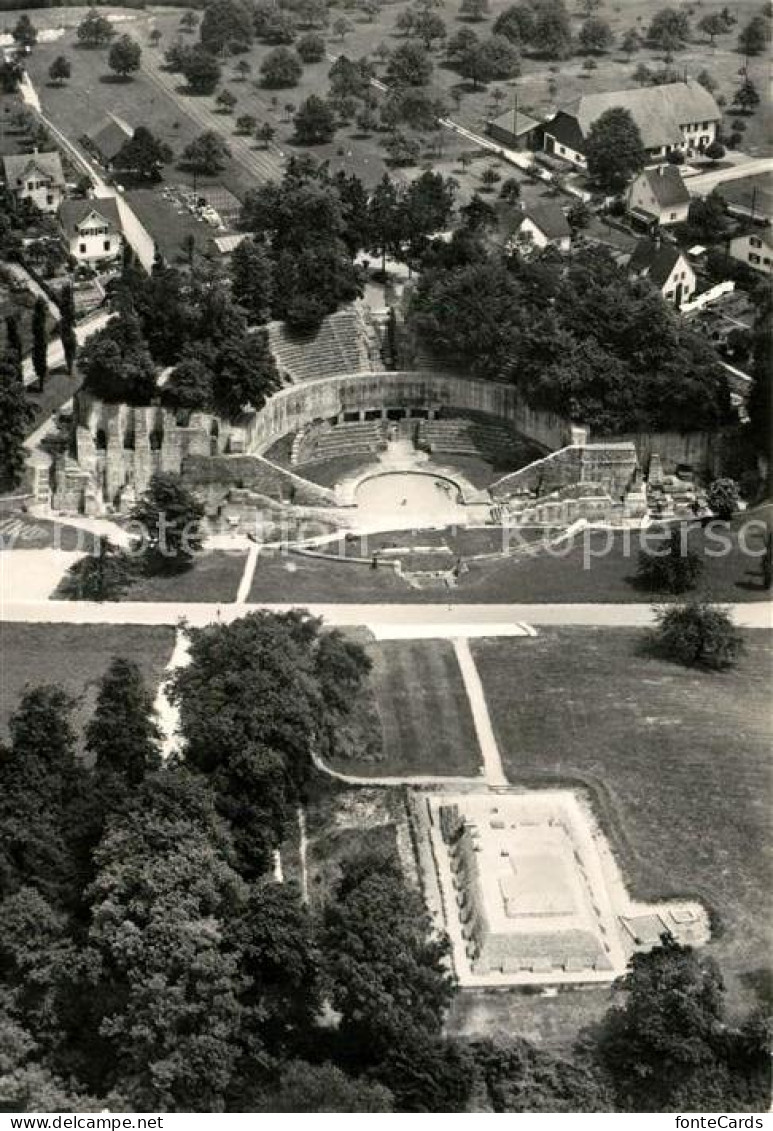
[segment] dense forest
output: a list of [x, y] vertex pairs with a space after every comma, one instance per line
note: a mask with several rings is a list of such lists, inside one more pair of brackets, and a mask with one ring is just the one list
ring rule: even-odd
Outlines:
[[301, 611], [283, 615], [253, 614], [234, 623], [190, 631], [191, 663], [174, 674], [170, 692], [178, 707], [185, 754], [162, 765], [152, 694], [133, 663], [116, 657], [101, 680], [95, 708], [82, 737], [72, 729], [72, 704], [57, 686], [27, 688], [10, 722], [10, 742], [0, 750], [0, 1111], [460, 1111], [759, 1110], [767, 1104], [767, 1025], [756, 1015], [737, 1027], [725, 1017], [721, 976], [712, 961], [668, 940], [650, 955], [635, 958], [603, 1023], [560, 1056], [523, 1041], [448, 1039], [443, 1024], [456, 990], [448, 963], [449, 940], [433, 931], [422, 900], [394, 854], [360, 848], [345, 858], [322, 908], [309, 909], [296, 885], [275, 880], [271, 860], [297, 804], [312, 804], [322, 784], [311, 755], [335, 756], [340, 734], [350, 735], [368, 687], [369, 660], [360, 646]]

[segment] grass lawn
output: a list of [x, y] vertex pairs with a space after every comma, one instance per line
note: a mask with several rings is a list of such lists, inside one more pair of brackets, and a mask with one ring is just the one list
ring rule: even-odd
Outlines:
[[29, 429], [29, 434], [34, 431], [73, 397], [80, 387], [82, 379], [76, 368], [71, 376], [63, 366], [48, 372], [42, 392], [35, 386], [27, 386], [28, 401], [33, 411], [33, 416]]
[[[662, 599], [635, 587], [629, 580], [635, 574], [639, 547], [639, 533], [593, 531], [551, 551], [543, 548], [534, 556], [471, 563], [452, 590], [442, 585], [416, 589], [384, 567], [374, 571], [367, 565], [288, 555], [260, 559], [249, 598], [254, 602], [441, 603], [648, 603]], [[718, 602], [743, 602], [767, 599], [760, 582], [760, 557], [743, 555], [734, 534], [730, 553], [723, 557], [704, 558], [705, 568], [700, 591]], [[696, 526], [690, 534], [690, 543], [697, 551], [708, 547], [707, 536]], [[761, 549], [761, 538], [749, 535], [749, 550]], [[412, 535], [391, 533], [386, 540], [410, 539]], [[420, 532], [416, 538], [423, 543], [434, 535]], [[529, 529], [523, 532], [524, 541], [531, 540]], [[474, 532], [458, 532], [460, 540]], [[356, 553], [359, 542], [354, 542], [352, 553]], [[370, 536], [368, 546], [374, 545], [374, 536]], [[472, 547], [467, 553], [481, 551]]]
[[611, 1003], [611, 992], [607, 986], [568, 990], [550, 998], [539, 995], [515, 992], [504, 993], [500, 992], [487, 993], [467, 990], [458, 991], [454, 999], [446, 1023], [447, 1030], [451, 1035], [500, 1037], [504, 1034], [520, 1036], [539, 1045], [557, 1049], [571, 1047], [581, 1029], [602, 1018]]
[[480, 756], [472, 716], [452, 643], [445, 640], [424, 641], [389, 641], [368, 645], [367, 650], [373, 661], [372, 683], [383, 736], [383, 758], [376, 762], [339, 761], [336, 767], [345, 772], [382, 776], [408, 774], [477, 775], [480, 769]]
[[27, 624], [0, 622], [0, 724], [3, 739], [7, 734], [7, 724], [26, 685], [60, 684], [77, 702], [73, 717], [77, 731], [81, 733], [95, 706], [97, 684], [113, 656], [122, 656], [139, 664], [147, 684], [155, 691], [174, 647], [175, 629], [170, 627], [99, 625]]
[[756, 992], [770, 994], [768, 922], [770, 918], [772, 865], [769, 816], [772, 798], [770, 678], [773, 665], [773, 641], [768, 633], [746, 633], [747, 652], [736, 670], [722, 674], [697, 673], [641, 654], [642, 634], [626, 630], [565, 629], [544, 631], [535, 639], [476, 641], [473, 647], [507, 774], [513, 783], [581, 782], [590, 791], [635, 896], [646, 899], [688, 895], [702, 899], [716, 916], [717, 932], [711, 949], [724, 970], [733, 1006], [750, 1005]]
[[231, 602], [235, 600], [244, 570], [246, 555], [243, 551], [216, 551], [198, 556], [193, 567], [182, 574], [165, 577], [143, 577], [127, 591], [124, 600], [144, 602]]
[[196, 252], [200, 255], [211, 249], [211, 241], [219, 233], [206, 222], [196, 220], [190, 213], [178, 211], [171, 202], [162, 195], [159, 189], [137, 188], [125, 193], [127, 201], [143, 225], [153, 237], [161, 253], [169, 263], [188, 262], [183, 250], [185, 237], [193, 236]]
[[22, 512], [14, 505], [4, 505], [0, 498], [0, 549], [4, 552], [15, 550], [46, 549], [53, 547], [68, 552], [84, 551], [91, 550], [96, 540], [94, 535], [82, 529], [64, 523], [31, 516]]

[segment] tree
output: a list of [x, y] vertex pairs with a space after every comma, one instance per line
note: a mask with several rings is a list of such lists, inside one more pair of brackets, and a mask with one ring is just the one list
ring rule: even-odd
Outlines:
[[179, 362], [171, 372], [161, 391], [162, 402], [173, 409], [187, 411], [212, 410], [214, 397], [213, 390], [214, 376], [209, 364], [198, 356], [189, 347], [183, 354]]
[[341, 1016], [339, 1031], [346, 1047], [362, 1062], [379, 1064], [393, 1048], [415, 1037], [438, 1035], [452, 995], [452, 983], [444, 962], [450, 946], [446, 937], [433, 934], [431, 923], [419, 894], [408, 888], [396, 857], [371, 853], [343, 862], [341, 879], [326, 910], [321, 943], [331, 990], [331, 1002]]
[[771, 27], [769, 19], [762, 15], [758, 15], [753, 17], [740, 33], [738, 39], [738, 51], [747, 56], [755, 56], [765, 52], [771, 39]]
[[381, 180], [371, 194], [368, 203], [369, 250], [381, 255], [381, 272], [385, 274], [387, 256], [399, 256], [402, 242], [405, 236], [405, 214], [402, 197], [397, 187], [388, 174], [384, 174]]
[[489, 0], [461, 0], [459, 8], [459, 18], [474, 22], [478, 22], [484, 19], [489, 13], [490, 7]]
[[760, 102], [760, 96], [752, 80], [747, 77], [734, 93], [733, 100], [733, 104], [740, 107], [746, 113], [752, 112]]
[[147, 775], [161, 767], [161, 732], [155, 719], [153, 696], [148, 689], [137, 664], [121, 657], [114, 657], [100, 681], [95, 709], [86, 729], [86, 748], [92, 756], [98, 773], [117, 775], [132, 789], [140, 785]]
[[695, 588], [703, 570], [703, 562], [699, 554], [690, 548], [682, 530], [673, 528], [666, 545], [654, 551], [642, 549], [640, 553], [635, 583], [648, 591], [659, 593], [681, 594]]
[[264, 1112], [393, 1112], [392, 1095], [382, 1085], [346, 1075], [337, 1067], [331, 1064], [314, 1065], [294, 1060], [285, 1065], [277, 1090], [267, 1096], [262, 1106]]
[[156, 384], [155, 368], [136, 316], [127, 312], [123, 312], [110, 318], [104, 327], [89, 336], [79, 351], [78, 366], [84, 377], [84, 389], [96, 397], [111, 403], [148, 404], [155, 394]]
[[590, 17], [581, 26], [578, 38], [581, 48], [585, 51], [602, 53], [610, 48], [614, 42], [614, 36], [608, 23], [597, 17]]
[[331, 95], [342, 97], [354, 97], [358, 99], [365, 99], [369, 96], [371, 79], [373, 75], [372, 65], [366, 59], [352, 60], [341, 54], [335, 61], [328, 72], [328, 76], [330, 81]]
[[25, 395], [19, 357], [9, 351], [0, 357], [0, 480], [3, 490], [13, 490], [21, 480], [26, 458], [24, 442], [34, 415]]
[[180, 70], [184, 76], [190, 89], [194, 94], [201, 95], [212, 94], [221, 81], [221, 66], [217, 59], [210, 53], [197, 47], [186, 51], [181, 61]]
[[222, 112], [230, 115], [237, 104], [237, 97], [227, 88], [220, 91], [216, 97], [216, 103]]
[[204, 508], [197, 498], [183, 486], [179, 479], [171, 474], [160, 473], [153, 476], [147, 490], [138, 501], [131, 514], [131, 521], [139, 527], [143, 544], [143, 558], [145, 567], [150, 574], [176, 573], [191, 568], [196, 553], [202, 548], [203, 542], [200, 525], [204, 515]]
[[23, 345], [17, 316], [14, 314], [8, 314], [5, 319], [6, 331], [6, 350], [8, 354], [18, 362], [19, 366], [21, 366], [23, 355]]
[[640, 49], [641, 43], [640, 37], [638, 33], [635, 29], [630, 29], [626, 33], [621, 42], [621, 48], [625, 55], [629, 58]]
[[478, 1079], [484, 1088], [489, 1108], [496, 1113], [549, 1113], [612, 1112], [613, 1103], [601, 1071], [584, 1049], [578, 1047], [571, 1057], [553, 1053], [533, 1045], [523, 1037], [475, 1040], [470, 1049]]
[[135, 128], [133, 136], [125, 142], [114, 158], [114, 164], [116, 168], [133, 172], [140, 178], [155, 182], [160, 181], [162, 166], [172, 160], [173, 155], [169, 146], [155, 137], [147, 127], [140, 125]]
[[593, 213], [589, 205], [584, 201], [578, 198], [570, 207], [567, 213], [567, 219], [573, 231], [577, 231], [587, 228], [593, 218]]
[[273, 289], [273, 268], [271, 259], [264, 244], [253, 239], [245, 239], [234, 251], [231, 258], [230, 271], [233, 299], [246, 311], [251, 324], [263, 324], [270, 318]]
[[427, 84], [431, 77], [433, 69], [432, 62], [426, 51], [421, 45], [414, 43], [402, 43], [394, 50], [388, 62], [386, 72], [386, 80], [389, 85], [422, 86]]
[[182, 162], [191, 170], [201, 174], [216, 174], [230, 158], [230, 150], [227, 144], [219, 134], [212, 131], [206, 131], [194, 139], [182, 152]]
[[696, 81], [712, 94], [717, 90], [718, 85], [716, 80], [708, 70], [704, 69], [700, 71], [696, 77]]
[[27, 13], [23, 13], [19, 18], [13, 29], [12, 33], [14, 42], [23, 48], [30, 49], [37, 43], [38, 33]]
[[113, 39], [116, 33], [110, 21], [92, 7], [76, 29], [76, 37], [81, 44], [87, 47], [103, 47]]
[[648, 952], [635, 954], [630, 960], [627, 973], [613, 985], [618, 1002], [608, 1012], [602, 1024], [599, 1040], [599, 1052], [604, 1065], [610, 1073], [617, 1095], [618, 1110], [669, 1111], [675, 1095], [689, 1078], [717, 1067], [721, 1031], [724, 1026], [724, 989], [720, 973], [713, 959], [700, 956], [689, 947], [680, 945], [668, 934], [663, 934], [661, 945]]
[[707, 157], [713, 162], [721, 161], [726, 152], [724, 145], [715, 140], [705, 149], [704, 154]]
[[153, 47], [157, 47], [159, 43], [163, 37], [162, 31], [158, 28], [152, 28], [149, 34], [149, 41]]
[[87, 892], [88, 922], [84, 963], [91, 972], [91, 992], [80, 1007], [102, 1043], [113, 1078], [136, 1110], [215, 1111], [225, 1107], [225, 1095], [237, 1066], [242, 1012], [239, 1000], [239, 955], [225, 942], [230, 921], [246, 899], [245, 886], [232, 866], [232, 849], [227, 829], [214, 810], [211, 795], [201, 780], [183, 770], [172, 770], [148, 776], [123, 811], [113, 816], [95, 855], [96, 875]]
[[340, 17], [335, 20], [332, 26], [333, 32], [343, 41], [350, 32], [354, 29], [352, 23], [345, 17]]
[[558, 59], [568, 58], [572, 50], [572, 40], [570, 19], [562, 0], [554, 0], [549, 4], [545, 4], [538, 9], [531, 42], [536, 51], [547, 58]]
[[198, 15], [193, 11], [189, 10], [184, 12], [180, 20], [180, 25], [181, 29], [189, 33], [193, 31], [198, 24]]
[[493, 26], [493, 34], [502, 35], [518, 45], [530, 43], [533, 39], [535, 30], [536, 9], [526, 3], [519, 3], [506, 8], [497, 18]]
[[646, 162], [646, 154], [639, 131], [629, 111], [619, 106], [603, 112], [592, 124], [587, 136], [586, 151], [588, 170], [592, 178], [603, 188], [612, 192], [618, 191], [625, 186], [629, 179], [643, 168]]
[[139, 44], [127, 35], [121, 35], [111, 46], [108, 56], [108, 66], [124, 79], [140, 69], [142, 52]]
[[721, 478], [711, 482], [707, 491], [707, 501], [711, 510], [716, 517], [723, 520], [730, 520], [737, 511], [739, 502], [739, 491], [737, 483], [733, 479]]
[[260, 67], [263, 86], [272, 89], [288, 88], [297, 85], [303, 72], [303, 66], [300, 58], [296, 52], [288, 47], [280, 46], [268, 53], [263, 60]]
[[263, 329], [229, 340], [223, 344], [218, 354], [213, 384], [213, 399], [216, 412], [228, 419], [235, 420], [248, 408], [259, 411], [269, 396], [279, 388], [280, 383], [275, 361], [269, 347], [266, 333]]
[[425, 9], [416, 13], [413, 23], [411, 34], [421, 40], [426, 50], [431, 50], [435, 41], [444, 39], [447, 33], [444, 21], [437, 13]]
[[263, 26], [262, 38], [268, 43], [276, 45], [289, 45], [294, 42], [297, 32], [295, 19], [288, 11], [274, 10]]
[[256, 138], [263, 143], [264, 148], [267, 150], [276, 133], [276, 128], [269, 123], [262, 123], [256, 132]]
[[468, 204], [461, 207], [459, 211], [467, 228], [472, 231], [481, 231], [495, 228], [497, 224], [497, 215], [495, 209], [476, 192], [471, 198]]
[[488, 39], [474, 45], [462, 55], [459, 64], [459, 70], [464, 76], [472, 79], [474, 86], [497, 79], [505, 79], [517, 76], [520, 72], [520, 60], [516, 49], [506, 37], [493, 35]]
[[325, 57], [325, 42], [321, 35], [313, 33], [308, 33], [301, 37], [296, 45], [297, 52], [303, 62], [307, 64], [319, 62]]
[[294, 118], [295, 136], [298, 143], [308, 145], [322, 144], [331, 141], [336, 132], [336, 118], [328, 103], [316, 95], [310, 95], [300, 106]]
[[743, 639], [726, 610], [701, 601], [696, 600], [684, 605], [675, 605], [656, 610], [657, 626], [650, 636], [650, 642], [654, 652], [665, 659], [691, 667], [700, 667], [712, 670], [721, 670], [734, 666], [744, 649]]
[[253, 25], [251, 13], [246, 3], [242, 3], [237, 0], [211, 0], [205, 8], [200, 28], [200, 42], [205, 49], [215, 55], [227, 48], [231, 50], [246, 50], [253, 42]]
[[689, 17], [685, 12], [669, 8], [660, 9], [653, 17], [647, 32], [647, 40], [653, 48], [668, 52], [675, 52], [683, 49], [690, 36], [690, 28]]
[[716, 36], [723, 34], [728, 30], [725, 21], [720, 12], [707, 13], [698, 23], [698, 29], [709, 36], [711, 47], [715, 45]]
[[517, 178], [509, 177], [503, 181], [499, 191], [499, 198], [510, 204], [515, 204], [519, 201], [521, 194], [521, 185]]
[[69, 59], [65, 56], [59, 54], [54, 60], [49, 68], [48, 74], [51, 82], [60, 85], [71, 77], [72, 68]]
[[257, 120], [253, 114], [242, 114], [236, 117], [235, 128], [235, 132], [241, 135], [253, 136], [257, 127]]
[[130, 560], [123, 550], [116, 546], [105, 536], [100, 536], [95, 553], [85, 555], [69, 567], [57, 590], [58, 599], [101, 602], [120, 600], [136, 579], [137, 575]]
[[33, 366], [41, 389], [43, 388], [48, 372], [48, 330], [47, 325], [48, 311], [46, 301], [42, 296], [37, 296], [33, 310], [32, 325], [33, 342], [32, 347], [32, 354]]

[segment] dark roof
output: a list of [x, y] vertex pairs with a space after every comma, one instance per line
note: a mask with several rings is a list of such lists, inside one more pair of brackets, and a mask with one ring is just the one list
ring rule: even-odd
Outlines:
[[528, 218], [549, 239], [559, 239], [571, 235], [571, 228], [565, 215], [558, 204], [550, 201], [529, 206], [524, 211], [524, 219]]
[[96, 128], [85, 135], [91, 146], [99, 152], [106, 161], [112, 162], [125, 143], [132, 138], [134, 132], [132, 128], [116, 117], [109, 115]]
[[670, 276], [682, 253], [679, 247], [667, 242], [645, 239], [638, 242], [628, 264], [628, 269], [630, 273], [648, 278], [659, 287], [663, 286]]
[[14, 189], [24, 181], [29, 170], [33, 169], [38, 170], [50, 179], [54, 184], [63, 186], [65, 182], [60, 155], [57, 151], [3, 156], [3, 163], [5, 179], [8, 189]]
[[656, 168], [645, 170], [643, 174], [656, 200], [661, 208], [676, 205], [688, 204], [691, 199], [678, 167], [668, 164], [662, 164]]
[[122, 224], [116, 200], [112, 198], [99, 199], [67, 200], [61, 204], [59, 211], [60, 221], [67, 235], [74, 236], [85, 219], [93, 213], [107, 221], [117, 231], [122, 231]]
[[551, 121], [545, 124], [545, 133], [553, 136], [557, 142], [566, 146], [584, 155], [584, 142], [583, 135], [576, 117], [563, 111], [559, 111]]
[[718, 184], [714, 191], [722, 197], [730, 207], [751, 213], [753, 204], [755, 217], [773, 219], [773, 174], [766, 172], [757, 175], [724, 181]]

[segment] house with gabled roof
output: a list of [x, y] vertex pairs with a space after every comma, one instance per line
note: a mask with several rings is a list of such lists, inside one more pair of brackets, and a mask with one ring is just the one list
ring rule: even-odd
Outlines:
[[559, 112], [544, 127], [543, 149], [582, 169], [587, 167], [585, 148], [588, 135], [595, 121], [608, 110], [621, 107], [629, 112], [638, 129], [649, 158], [654, 162], [666, 157], [672, 151], [679, 150], [689, 155], [704, 149], [715, 140], [721, 113], [711, 93], [695, 80], [620, 91], [584, 95]]
[[677, 245], [662, 240], [658, 237], [652, 239], [643, 239], [638, 242], [628, 263], [627, 270], [632, 277], [646, 279], [658, 288], [663, 298], [678, 309], [695, 295], [697, 283], [696, 275], [686, 256]]
[[529, 245], [535, 249], [542, 249], [549, 246], [554, 247], [561, 251], [569, 251], [571, 244], [571, 229], [567, 219], [559, 204], [555, 201], [547, 200], [524, 208], [521, 219], [513, 234], [511, 245], [523, 249], [524, 245]]
[[118, 206], [115, 198], [64, 201], [60, 209], [59, 216], [70, 255], [78, 262], [92, 266], [110, 261], [121, 255], [123, 247], [123, 230]]
[[769, 227], [760, 227], [735, 237], [729, 243], [729, 254], [736, 261], [768, 275], [773, 274], [773, 230]]
[[678, 167], [670, 164], [661, 164], [653, 168], [644, 169], [631, 183], [627, 195], [627, 209], [633, 220], [649, 228], [685, 222], [688, 217], [689, 206], [691, 198]]
[[56, 151], [27, 154], [7, 155], [3, 157], [3, 169], [5, 185], [19, 203], [28, 200], [43, 212], [56, 213], [64, 197], [65, 181], [60, 154]]

